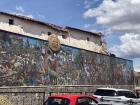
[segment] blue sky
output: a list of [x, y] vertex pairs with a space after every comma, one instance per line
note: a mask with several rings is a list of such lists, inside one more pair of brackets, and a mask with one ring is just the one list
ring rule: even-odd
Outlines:
[[21, 0], [12, 0], [12, 3], [11, 0], [1, 0], [0, 7], [1, 11], [15, 12], [20, 13], [22, 13], [21, 12], [26, 15], [30, 15], [39, 20], [47, 22], [52, 23], [59, 25], [79, 27], [79, 28], [83, 28], [85, 24], [95, 21], [95, 19], [91, 19], [87, 20], [83, 18], [83, 13], [84, 13], [86, 9], [85, 7], [84, 0], [58, 0], [60, 1], [52, 0], [27, 0], [29, 1]]
[[1, 0], [0, 5], [0, 11], [10, 12], [13, 13], [17, 13], [32, 17], [39, 20], [49, 23], [51, 23], [62, 26], [70, 26], [79, 28], [95, 32], [99, 31], [105, 34], [104, 40], [105, 39], [108, 45], [110, 52], [115, 53], [117, 56], [133, 60], [135, 69], [140, 71], [140, 24], [140, 18], [139, 20], [140, 15], [139, 11], [140, 7], [140, 0], [11, 0]]

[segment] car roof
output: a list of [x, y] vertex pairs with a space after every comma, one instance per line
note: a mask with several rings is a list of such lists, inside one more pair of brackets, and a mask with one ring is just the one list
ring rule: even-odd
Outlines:
[[84, 97], [91, 97], [93, 96], [89, 96], [80, 94], [59, 94], [55, 95], [49, 96], [49, 98], [55, 98], [53, 97], [58, 98], [69, 98], [67, 99], [71, 98]]
[[95, 90], [108, 90], [121, 91], [131, 91], [132, 93], [132, 91], [127, 89], [123, 89], [111, 88], [98, 88]]

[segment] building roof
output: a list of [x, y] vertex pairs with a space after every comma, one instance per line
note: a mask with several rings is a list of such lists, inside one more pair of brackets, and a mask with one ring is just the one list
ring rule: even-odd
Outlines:
[[0, 14], [9, 16], [21, 19], [30, 21], [43, 25], [45, 25], [53, 29], [60, 31], [67, 32], [67, 30], [62, 27], [52, 24], [43, 22], [32, 18], [31, 17], [23, 16], [19, 14], [15, 14], [4, 12], [0, 12]]
[[15, 14], [4, 12], [0, 12], [0, 14], [9, 16], [21, 19], [29, 21], [34, 22], [38, 24], [45, 25], [53, 29], [64, 32], [68, 32], [69, 29], [71, 29], [75, 30], [80, 31], [91, 34], [91, 35], [102, 36], [102, 33], [100, 32], [96, 33], [84, 30], [77, 28], [66, 26], [65, 28], [60, 26], [57, 26], [57, 25], [44, 22], [34, 19], [30, 17], [24, 16], [19, 14]]
[[97, 33], [84, 30], [78, 28], [66, 26], [66, 29], [70, 30], [69, 29], [80, 31], [91, 34], [91, 35], [102, 36], [104, 35], [100, 32]]

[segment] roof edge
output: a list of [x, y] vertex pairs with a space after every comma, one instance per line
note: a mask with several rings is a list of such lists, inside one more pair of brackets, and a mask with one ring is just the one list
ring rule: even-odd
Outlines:
[[0, 10], [0, 14], [5, 15], [11, 16], [14, 17], [21, 19], [22, 19], [34, 22], [40, 24], [45, 25], [53, 29], [64, 32], [67, 32], [67, 30], [62, 27], [58, 26], [57, 25], [44, 22], [40, 21], [30, 17], [25, 16], [21, 14], [22, 15], [18, 14], [14, 14], [5, 12], [1, 12]]
[[100, 37], [104, 35], [100, 32], [95, 33], [93, 32], [92, 32], [77, 28], [68, 26], [62, 27], [57, 25], [44, 22], [40, 21], [30, 17], [26, 16], [25, 17], [23, 13], [23, 15], [21, 14], [16, 14], [5, 12], [0, 11], [0, 14], [6, 15], [14, 17], [21, 19], [22, 19], [30, 21], [43, 25], [45, 25], [51, 28], [62, 32], [66, 32], [66, 34], [69, 30], [70, 29], [76, 30], [91, 34], [91, 35], [95, 35]]
[[80, 31], [91, 34], [92, 35], [100, 36], [100, 37], [104, 35], [100, 32], [95, 33], [97, 32], [92, 32], [84, 30], [77, 28], [68, 26], [64, 27], [67, 29], [71, 29], [75, 30]]

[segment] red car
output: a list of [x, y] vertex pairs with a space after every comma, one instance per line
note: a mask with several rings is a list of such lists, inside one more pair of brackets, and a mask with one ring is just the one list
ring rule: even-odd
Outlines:
[[76, 94], [59, 94], [57, 95], [49, 96], [47, 100], [43, 105], [98, 105], [98, 103], [95, 99], [95, 97], [86, 95]]

